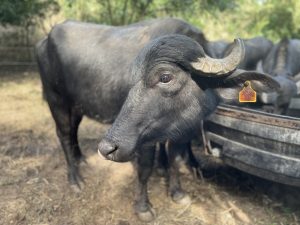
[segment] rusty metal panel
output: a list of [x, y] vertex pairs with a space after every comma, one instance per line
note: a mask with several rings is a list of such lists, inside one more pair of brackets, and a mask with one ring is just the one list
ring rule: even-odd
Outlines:
[[275, 127], [282, 127], [294, 129], [299, 131], [300, 129], [300, 119], [292, 117], [286, 116], [278, 115], [267, 113], [260, 111], [234, 106], [224, 105], [220, 105], [212, 116], [216, 115], [220, 115], [235, 118], [241, 121], [246, 121], [257, 122], [261, 124], [270, 124], [274, 126]]
[[300, 131], [296, 131], [296, 129], [287, 128], [278, 126], [277, 127], [275, 123], [271, 124], [261, 123], [257, 120], [253, 121], [245, 120], [228, 116], [223, 116], [219, 114], [216, 114], [211, 117], [211, 121], [214, 123], [237, 130], [246, 134], [249, 134], [256, 135], [263, 138], [267, 139], [271, 139], [271, 140], [284, 142], [293, 143], [300, 145]]

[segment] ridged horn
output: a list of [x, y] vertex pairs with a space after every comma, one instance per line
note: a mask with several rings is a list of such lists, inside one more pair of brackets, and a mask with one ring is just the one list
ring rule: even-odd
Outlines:
[[242, 40], [238, 38], [234, 40], [234, 45], [229, 55], [222, 59], [218, 59], [212, 58], [206, 55], [204, 57], [198, 58], [198, 61], [194, 62], [191, 63], [192, 67], [196, 70], [201, 72], [208, 76], [215, 76], [228, 74], [234, 71], [243, 60], [245, 55], [245, 49], [244, 44]]

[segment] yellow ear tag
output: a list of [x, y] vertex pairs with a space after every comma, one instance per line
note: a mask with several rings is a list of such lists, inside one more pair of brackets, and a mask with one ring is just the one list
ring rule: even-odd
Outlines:
[[256, 102], [256, 91], [255, 91], [252, 89], [250, 81], [246, 81], [244, 84], [244, 85], [243, 89], [239, 92], [239, 102]]

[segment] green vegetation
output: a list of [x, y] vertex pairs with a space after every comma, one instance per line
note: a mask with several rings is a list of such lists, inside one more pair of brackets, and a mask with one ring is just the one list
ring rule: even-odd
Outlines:
[[57, 13], [59, 8], [61, 17], [72, 19], [106, 24], [119, 25], [127, 24], [138, 21], [150, 18], [165, 17], [174, 17], [181, 18], [193, 24], [202, 29], [210, 40], [217, 39], [226, 39], [231, 40], [235, 37], [250, 37], [259, 35], [263, 35], [275, 41], [283, 37], [296, 38], [300, 38], [300, 11], [295, 10], [300, 8], [300, 1], [296, 0], [242, 0], [238, 1], [230, 0], [126, 0], [20, 0], [0, 0], [0, 23], [5, 24], [11, 24], [24, 26], [28, 25], [36, 25], [38, 20], [41, 21], [51, 14]]
[[0, 23], [3, 25], [14, 25], [26, 27], [38, 24], [40, 19], [43, 19], [53, 13], [57, 13], [60, 7], [55, 0], [0, 0]]
[[25, 38], [26, 42], [26, 45], [30, 45], [30, 40], [32, 36], [34, 36], [33, 28], [41, 29], [45, 31], [45, 26], [44, 28], [43, 20], [52, 15], [58, 13], [60, 7], [55, 0], [0, 0], [0, 24], [4, 26], [11, 25], [17, 26], [23, 28]]

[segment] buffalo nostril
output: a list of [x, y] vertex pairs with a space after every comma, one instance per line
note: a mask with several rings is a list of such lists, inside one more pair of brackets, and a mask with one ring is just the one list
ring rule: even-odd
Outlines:
[[110, 147], [110, 149], [107, 154], [108, 155], [116, 151], [117, 149], [118, 151], [118, 146], [116, 145], [114, 145]]
[[104, 156], [107, 157], [113, 153], [118, 150], [118, 146], [114, 143], [112, 143], [104, 139], [105, 140], [102, 140], [99, 144], [98, 149], [98, 153], [100, 153]]

